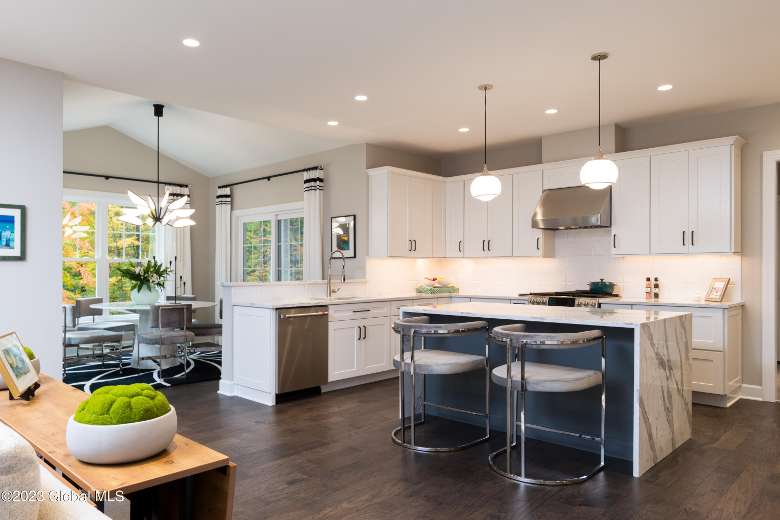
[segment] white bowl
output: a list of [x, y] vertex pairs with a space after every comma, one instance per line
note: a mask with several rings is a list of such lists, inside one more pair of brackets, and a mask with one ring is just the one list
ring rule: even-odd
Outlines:
[[172, 405], [169, 412], [157, 418], [145, 421], [116, 425], [89, 425], [76, 422], [72, 415], [68, 421], [66, 431], [66, 443], [71, 454], [81, 461], [96, 464], [116, 464], [136, 461], [147, 458], [164, 450], [169, 446], [177, 430], [177, 418], [175, 410]]
[[[40, 361], [37, 357], [31, 360], [30, 360], [32, 365], [34, 368], [37, 374], [40, 374]], [[4, 390], [8, 388], [1, 374], [0, 376], [0, 390]]]

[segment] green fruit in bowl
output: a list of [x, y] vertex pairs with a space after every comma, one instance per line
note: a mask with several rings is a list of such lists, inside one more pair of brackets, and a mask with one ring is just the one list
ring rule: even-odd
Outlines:
[[32, 350], [27, 346], [23, 346], [23, 349], [27, 356], [29, 360], [32, 360], [36, 358], [36, 356]]
[[74, 416], [75, 421], [82, 424], [95, 425], [118, 425], [150, 420], [165, 415], [172, 408], [163, 394], [144, 382], [128, 385], [105, 386], [98, 389], [79, 405]]

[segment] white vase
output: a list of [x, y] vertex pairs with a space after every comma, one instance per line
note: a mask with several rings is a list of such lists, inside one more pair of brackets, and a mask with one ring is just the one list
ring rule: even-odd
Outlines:
[[[40, 374], [40, 362], [39, 358], [36, 357], [29, 361], [31, 361], [31, 363], [37, 374]], [[0, 390], [4, 390], [8, 388], [7, 385], [4, 380], [2, 375], [0, 375]]]
[[131, 291], [130, 296], [132, 302], [138, 305], [151, 305], [159, 301], [160, 297], [160, 290], [156, 288], [150, 289], [143, 288], [140, 291], [134, 290]]
[[69, 418], [66, 429], [66, 440], [67, 446], [72, 455], [81, 461], [96, 464], [120, 464], [145, 459], [168, 448], [177, 430], [177, 418], [175, 410], [171, 405], [169, 412], [157, 418], [145, 421], [116, 425], [92, 425], [75, 422], [73, 415]]

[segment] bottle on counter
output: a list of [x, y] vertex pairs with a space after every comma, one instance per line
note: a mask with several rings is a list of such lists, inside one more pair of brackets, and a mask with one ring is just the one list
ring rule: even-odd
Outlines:
[[644, 292], [646, 301], [647, 300], [651, 300], [653, 296], [652, 289], [651, 277], [649, 275], [645, 280], [645, 288]]
[[653, 299], [658, 300], [660, 297], [660, 286], [659, 279], [658, 277], [654, 277], [653, 286]]

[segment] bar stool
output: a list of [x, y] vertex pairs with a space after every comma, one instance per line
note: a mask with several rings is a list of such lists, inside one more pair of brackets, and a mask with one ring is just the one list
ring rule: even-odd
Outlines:
[[[497, 384], [506, 387], [507, 417], [506, 446], [489, 455], [489, 463], [492, 469], [504, 477], [518, 482], [547, 485], [566, 485], [583, 482], [604, 468], [605, 392], [605, 337], [599, 329], [574, 333], [527, 333], [523, 324], [497, 326], [492, 330], [491, 338], [506, 345], [507, 364], [494, 368], [491, 379]], [[556, 480], [537, 479], [526, 476], [525, 438], [527, 428], [568, 435], [600, 443], [600, 462], [593, 470], [582, 476]], [[565, 431], [526, 423], [527, 392], [575, 392], [585, 390], [596, 386], [601, 386], [601, 430], [599, 436]], [[598, 343], [601, 347], [601, 370], [595, 370], [526, 361], [526, 349], [572, 349], [590, 346]], [[520, 474], [512, 473], [511, 450], [517, 443], [516, 427], [520, 425]], [[506, 454], [505, 469], [498, 467], [496, 460], [500, 454]], [[519, 393], [520, 399], [520, 421], [513, 417], [513, 409], [516, 416], [517, 397]], [[517, 349], [519, 360], [512, 363], [512, 351]], [[513, 373], [520, 375], [513, 378]], [[515, 399], [513, 407], [513, 393]]]
[[[488, 440], [490, 433], [489, 416], [490, 388], [488, 352], [489, 342], [485, 346], [485, 357], [476, 355], [425, 348], [425, 338], [450, 338], [488, 333], [488, 324], [484, 321], [476, 321], [460, 323], [432, 324], [428, 317], [415, 317], [396, 320], [392, 329], [400, 335], [400, 353], [394, 356], [394, 366], [399, 369], [399, 400], [401, 425], [393, 430], [392, 437], [395, 443], [408, 449], [421, 452], [450, 452], [460, 450]], [[466, 410], [426, 401], [424, 382], [422, 401], [422, 420], [417, 422], [416, 375], [451, 375], [469, 372], [476, 370], [485, 370], [485, 412]], [[415, 435], [415, 427], [424, 423], [426, 406], [483, 417], [485, 421], [485, 436], [454, 446], [435, 447], [417, 445]], [[404, 372], [410, 373], [413, 405], [411, 423], [406, 425]], [[404, 352], [404, 337], [409, 337], [410, 352]], [[410, 430], [411, 442], [406, 442], [406, 429]], [[415, 349], [415, 340], [420, 337], [420, 347]]]

